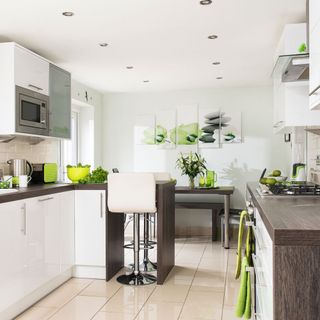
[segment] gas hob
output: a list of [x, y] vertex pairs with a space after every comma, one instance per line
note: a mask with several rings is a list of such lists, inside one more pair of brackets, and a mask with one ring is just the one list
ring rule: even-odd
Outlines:
[[304, 183], [294, 183], [278, 184], [271, 186], [262, 185], [260, 184], [258, 189], [257, 187], [257, 192], [262, 196], [310, 196], [308, 195], [315, 196], [320, 196], [320, 185], [308, 182]]

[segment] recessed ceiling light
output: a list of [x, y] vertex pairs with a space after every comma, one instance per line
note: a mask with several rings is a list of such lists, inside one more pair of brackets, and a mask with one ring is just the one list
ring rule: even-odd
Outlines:
[[208, 39], [216, 39], [219, 37], [216, 35], [210, 35], [209, 34]]
[[74, 12], [70, 12], [72, 11], [68, 12], [63, 12], [62, 15], [69, 17], [73, 16], [74, 14]]
[[222, 80], [224, 78], [220, 76], [215, 78], [218, 80]]
[[103, 47], [107, 47], [108, 45], [108, 43], [99, 43], [99, 46]]
[[211, 63], [214, 65], [218, 65], [222, 64], [218, 61], [216, 61]]
[[131, 66], [126, 66], [126, 69], [133, 69], [135, 67]]
[[143, 80], [144, 83], [149, 83], [151, 81], [149, 80]]
[[202, 5], [210, 5], [212, 2], [212, 0], [201, 0], [200, 3]]

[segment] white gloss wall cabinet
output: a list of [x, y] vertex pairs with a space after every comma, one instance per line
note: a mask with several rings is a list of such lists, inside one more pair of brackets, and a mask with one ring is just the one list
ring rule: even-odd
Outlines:
[[49, 82], [50, 87], [49, 106], [49, 135], [53, 137], [71, 139], [71, 74], [68, 72], [50, 63]]
[[105, 257], [105, 244], [106, 232], [105, 225], [106, 203], [106, 194], [105, 190], [76, 190], [75, 193], [75, 270], [75, 277], [84, 277], [105, 279], [105, 268], [106, 264]]
[[74, 260], [74, 191], [53, 194], [0, 204], [0, 246], [5, 262], [0, 264], [0, 276], [1, 280], [0, 291], [0, 320], [11, 319], [71, 277]]
[[309, 108], [309, 103], [308, 90], [309, 92], [308, 82], [283, 82], [279, 79], [274, 79], [274, 112], [273, 125], [274, 133], [280, 133], [291, 132], [293, 127], [300, 126], [315, 126], [320, 125], [320, 112], [311, 111]]
[[[16, 111], [16, 100], [21, 98], [21, 94], [17, 99], [16, 86], [32, 91], [23, 94], [32, 96], [33, 92], [43, 95], [42, 98], [49, 97], [49, 108], [45, 109], [45, 118], [41, 120], [41, 124], [48, 122], [49, 131], [39, 131], [38, 135], [60, 138], [70, 139], [71, 123], [71, 75], [66, 71], [57, 67], [44, 58], [25, 48], [13, 42], [0, 43], [0, 105], [1, 119], [0, 134], [4, 135], [36, 133], [30, 125], [30, 132], [27, 128], [19, 129], [19, 118], [16, 119], [20, 111]], [[37, 119], [36, 128], [39, 124]]]
[[2, 256], [0, 266], [0, 319], [2, 319], [1, 315], [1, 311], [8, 308], [25, 295], [25, 280], [24, 276], [25, 266], [26, 243], [25, 226], [25, 213], [24, 208], [25, 204], [21, 201], [15, 201], [13, 202], [5, 203], [0, 205], [0, 251]]
[[49, 95], [49, 62], [46, 60], [28, 50], [14, 44], [14, 69], [15, 85], [46, 95]]

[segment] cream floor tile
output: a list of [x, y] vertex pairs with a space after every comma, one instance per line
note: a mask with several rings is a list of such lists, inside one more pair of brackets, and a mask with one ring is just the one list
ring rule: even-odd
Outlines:
[[212, 320], [221, 319], [223, 299], [223, 292], [210, 292], [190, 291], [187, 298], [182, 311], [181, 315], [181, 319], [208, 319]]
[[82, 296], [95, 296], [106, 297], [110, 298], [111, 297], [121, 288], [121, 284], [116, 281], [111, 281], [107, 282], [104, 280], [94, 280], [91, 284], [86, 287], [80, 294]]
[[238, 282], [234, 281], [230, 282], [227, 282], [225, 289], [224, 304], [224, 306], [232, 306], [236, 305], [239, 291], [240, 283], [240, 279]]
[[52, 320], [90, 320], [101, 308], [106, 302], [108, 298], [101, 297], [77, 296], [61, 308], [55, 315], [49, 319]]
[[84, 285], [84, 286], [88, 285], [93, 282], [93, 279], [81, 278], [72, 278], [67, 282], [65, 283], [67, 284]]
[[66, 283], [55, 290], [50, 294], [38, 302], [35, 306], [40, 307], [54, 307], [58, 308], [60, 307], [69, 301], [74, 297], [87, 286], [83, 283]]
[[57, 308], [37, 307], [33, 307], [29, 309], [20, 316], [17, 317], [16, 320], [46, 320], [58, 310]]
[[146, 301], [155, 289], [155, 285], [149, 285], [142, 287], [133, 287], [125, 286], [121, 287], [119, 291], [108, 301], [106, 305], [105, 304], [101, 310], [102, 311], [120, 313], [137, 314], [140, 310]]
[[219, 291], [223, 292], [224, 291], [225, 283], [225, 273], [221, 272], [211, 272], [197, 271], [197, 272], [192, 283], [191, 290], [194, 291]]
[[240, 319], [235, 316], [235, 307], [224, 307], [223, 311], [222, 320], [238, 320]]
[[174, 320], [178, 319], [180, 313], [183, 305], [183, 303], [179, 303], [157, 302], [147, 302], [136, 318], [138, 320], [162, 320], [167, 319]]
[[135, 317], [135, 315], [123, 313], [119, 313], [103, 312], [99, 312], [91, 319], [94, 320], [133, 320]]
[[148, 302], [170, 302], [183, 303], [185, 300], [189, 290], [190, 286], [188, 285], [181, 285], [177, 284], [173, 285], [169, 284], [164, 284], [166, 285], [157, 286], [148, 300]]

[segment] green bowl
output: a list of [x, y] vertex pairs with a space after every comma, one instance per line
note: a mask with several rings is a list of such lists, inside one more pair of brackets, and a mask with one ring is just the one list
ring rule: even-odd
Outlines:
[[90, 168], [88, 167], [84, 168], [67, 168], [67, 175], [70, 180], [74, 183], [79, 183], [79, 180], [84, 178], [89, 175], [90, 171]]

